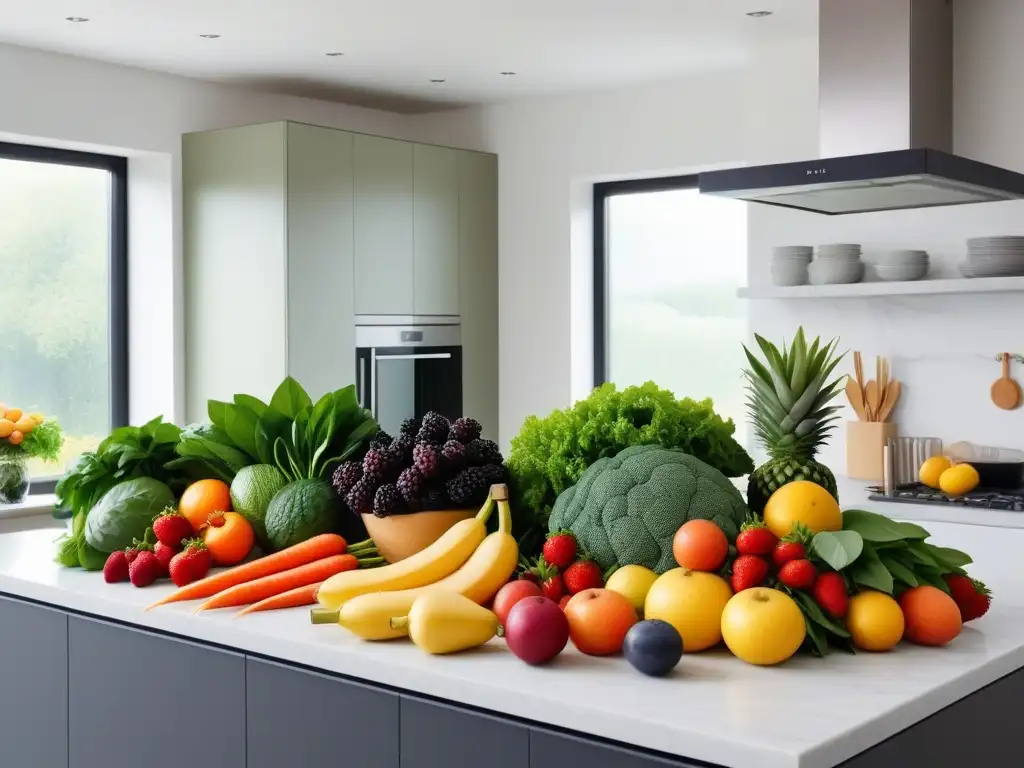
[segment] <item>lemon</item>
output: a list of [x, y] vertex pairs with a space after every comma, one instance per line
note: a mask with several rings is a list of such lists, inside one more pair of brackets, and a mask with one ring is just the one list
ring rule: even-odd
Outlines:
[[805, 640], [806, 626], [802, 612], [794, 600], [783, 592], [768, 588], [755, 588], [745, 590], [733, 596], [726, 605], [721, 618], [723, 640], [732, 653], [747, 663], [758, 665], [773, 665], [783, 662], [795, 654]]
[[888, 651], [901, 640], [905, 627], [904, 615], [898, 603], [893, 597], [879, 591], [865, 591], [851, 598], [846, 618], [846, 625], [855, 647], [869, 651]]
[[937, 489], [940, 487], [940, 477], [944, 471], [951, 467], [951, 462], [946, 456], [933, 456], [925, 461], [922, 465], [919, 472], [919, 481], [926, 486]]
[[813, 482], [801, 480], [786, 484], [773, 493], [765, 506], [763, 514], [764, 521], [773, 534], [780, 539], [789, 534], [795, 523], [801, 523], [815, 533], [823, 531], [839, 531], [842, 527], [842, 516], [838, 502], [825, 488]]
[[957, 464], [943, 471], [939, 479], [939, 487], [943, 493], [953, 496], [962, 496], [975, 489], [981, 480], [976, 469], [969, 464]]
[[638, 565], [626, 565], [616, 570], [608, 579], [605, 588], [619, 593], [629, 600], [639, 615], [643, 616], [644, 604], [651, 587], [658, 578], [658, 574], [648, 568]]
[[682, 637], [685, 653], [697, 652], [717, 645], [722, 639], [721, 618], [726, 605], [732, 597], [732, 591], [728, 583], [717, 574], [677, 568], [664, 573], [650, 589], [645, 602], [645, 618], [662, 620], [672, 624]]

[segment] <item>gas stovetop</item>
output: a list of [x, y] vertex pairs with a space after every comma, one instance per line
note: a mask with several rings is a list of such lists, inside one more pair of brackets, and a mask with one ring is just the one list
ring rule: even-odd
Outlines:
[[994, 490], [978, 489], [962, 497], [949, 497], [939, 491], [920, 484], [898, 486], [890, 497], [885, 495], [881, 487], [869, 487], [869, 499], [876, 501], [922, 504], [932, 504], [1024, 512], [1024, 489], [1010, 490], [1002, 489]]

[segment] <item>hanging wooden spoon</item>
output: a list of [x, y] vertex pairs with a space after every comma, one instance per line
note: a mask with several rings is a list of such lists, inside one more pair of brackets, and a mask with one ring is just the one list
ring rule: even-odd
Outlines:
[[865, 386], [863, 376], [862, 359], [860, 351], [854, 351], [854, 361], [857, 386], [861, 389], [862, 397], [865, 390]]
[[861, 388], [855, 380], [848, 378], [846, 386], [846, 393], [851, 405], [857, 414], [858, 418], [862, 421], [868, 421], [864, 400], [864, 394]]
[[1004, 352], [1002, 356], [1002, 376], [994, 382], [991, 388], [991, 397], [994, 404], [998, 407], [1005, 410], [1012, 410], [1018, 407], [1021, 401], [1022, 394], [1020, 386], [1010, 375], [1010, 354]]
[[878, 413], [877, 421], [882, 422], [887, 421], [899, 398], [901, 390], [901, 383], [897, 380], [891, 378], [888, 382], [883, 400]]
[[865, 385], [865, 390], [864, 395], [866, 407], [867, 421], [878, 421], [878, 415], [881, 404], [881, 395], [877, 380], [869, 380]]

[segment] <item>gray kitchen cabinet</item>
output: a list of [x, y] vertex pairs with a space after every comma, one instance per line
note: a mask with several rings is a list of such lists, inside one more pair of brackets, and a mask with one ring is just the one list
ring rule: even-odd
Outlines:
[[490, 768], [530, 768], [530, 731], [525, 727], [509, 721], [433, 702], [402, 696], [400, 722], [401, 768], [467, 768], [479, 766]]
[[462, 324], [463, 379], [463, 411], [480, 421], [485, 437], [498, 441], [499, 429], [498, 397], [499, 393], [498, 296], [498, 159], [496, 155], [458, 150], [459, 222], [459, 305]]
[[6, 598], [0, 598], [0, 766], [23, 766], [35, 768], [68, 768], [67, 672], [68, 648], [67, 616], [61, 612]]
[[100, 621], [72, 616], [68, 618], [68, 724], [69, 768], [105, 768], [130, 764], [136, 755], [147, 768], [181, 768], [183, 757], [190, 768], [245, 768], [245, 656]]
[[417, 144], [413, 147], [414, 223], [414, 309], [416, 315], [459, 315], [459, 235], [460, 199], [458, 165], [458, 152], [448, 148]]
[[635, 751], [571, 736], [531, 728], [530, 739], [530, 768], [544, 768], [557, 765], [582, 766], [589, 768], [698, 768], [697, 764], [683, 760], [656, 757]]
[[382, 690], [274, 663], [247, 658], [246, 666], [247, 768], [282, 768], [286, 766], [319, 766], [323, 768], [340, 768], [357, 765], [361, 768], [399, 768], [399, 695]]
[[414, 146], [410, 143], [372, 136], [356, 135], [354, 145], [354, 252], [355, 313], [361, 315], [410, 315], [414, 313]]

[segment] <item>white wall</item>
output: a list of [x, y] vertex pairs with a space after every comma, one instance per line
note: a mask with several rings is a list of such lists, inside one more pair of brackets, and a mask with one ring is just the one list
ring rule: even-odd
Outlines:
[[138, 424], [159, 413], [178, 421], [183, 418], [183, 331], [181, 316], [180, 146], [183, 132], [286, 119], [400, 137], [407, 119], [399, 115], [340, 104], [267, 94], [0, 44], [0, 139], [49, 144], [129, 155], [130, 351], [131, 421]]

